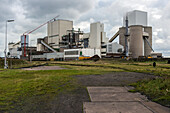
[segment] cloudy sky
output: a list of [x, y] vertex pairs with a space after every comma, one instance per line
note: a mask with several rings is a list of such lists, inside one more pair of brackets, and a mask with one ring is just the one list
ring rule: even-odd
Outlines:
[[[36, 27], [57, 15], [60, 15], [59, 19], [63, 19], [74, 20], [74, 28], [80, 28], [85, 32], [90, 32], [90, 23], [100, 21], [105, 24], [105, 29], [108, 38], [111, 38], [118, 29], [118, 28], [122, 26], [123, 22], [123, 15], [128, 11], [137, 10], [148, 11], [148, 24], [153, 27], [153, 47], [156, 52], [162, 52], [164, 56], [170, 56], [170, 12], [169, 14], [170, 8], [170, 0], [0, 0], [0, 56], [3, 56], [5, 37], [5, 21], [9, 19], [14, 19], [15, 21], [8, 24], [8, 42], [18, 42], [20, 39], [20, 37], [23, 33]], [[45, 26], [31, 34], [30, 35], [30, 39], [31, 45], [36, 45], [36, 38], [38, 38], [46, 36], [46, 26]]]

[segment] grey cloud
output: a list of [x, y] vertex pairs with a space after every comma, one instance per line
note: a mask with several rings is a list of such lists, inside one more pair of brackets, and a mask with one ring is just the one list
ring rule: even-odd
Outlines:
[[114, 2], [110, 0], [106, 0], [108, 1], [100, 1], [93, 10], [91, 10], [82, 16], [81, 16], [77, 22], [85, 21], [89, 21], [91, 17], [95, 21], [100, 21], [104, 23], [105, 25], [105, 31], [107, 31], [107, 35], [110, 39], [111, 37], [112, 36], [113, 36], [115, 32], [116, 32], [118, 31], [110, 32], [111, 31], [113, 27], [118, 26], [122, 26], [123, 15], [124, 15], [127, 10], [127, 7], [122, 6], [122, 2], [120, 2], [117, 0], [114, 1]]
[[0, 0], [0, 4], [1, 2], [0, 7], [0, 20], [3, 21], [7, 18], [12, 17], [14, 15], [15, 15], [11, 8], [14, 2], [9, 0]]
[[[42, 18], [46, 15], [55, 14], [67, 15], [68, 14], [64, 11], [62, 10], [67, 10], [69, 11], [70, 9], [74, 9], [74, 10], [71, 10], [74, 12], [69, 12], [69, 14], [74, 14], [75, 12], [73, 11], [75, 10], [76, 10], [76, 14], [78, 12], [77, 16], [78, 14], [79, 16], [79, 13], [87, 12], [86, 11], [91, 9], [93, 4], [93, 0], [92, 2], [88, 2], [87, 0], [66, 0], [68, 1], [62, 0], [40, 0], [42, 1], [36, 0], [23, 0], [23, 6], [26, 11], [27, 11], [26, 16], [29, 18]], [[64, 13], [64, 14], [62, 13], [63, 11]]]
[[161, 8], [161, 9], [167, 5], [168, 1], [169, 0], [157, 0], [157, 1], [152, 3], [150, 6], [156, 8]]

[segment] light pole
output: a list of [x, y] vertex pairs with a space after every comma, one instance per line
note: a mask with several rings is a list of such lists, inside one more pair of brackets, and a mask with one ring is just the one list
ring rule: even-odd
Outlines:
[[8, 65], [7, 64], [7, 58], [6, 54], [7, 50], [7, 23], [9, 22], [13, 22], [15, 20], [6, 20], [6, 25], [5, 38], [5, 48], [4, 52], [5, 56], [4, 67], [4, 69], [7, 69]]

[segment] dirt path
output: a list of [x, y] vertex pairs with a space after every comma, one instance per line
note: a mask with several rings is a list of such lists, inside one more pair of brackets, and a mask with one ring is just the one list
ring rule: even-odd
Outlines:
[[102, 75], [88, 75], [84, 76], [80, 75], [75, 76], [79, 83], [85, 86], [121, 86], [128, 85], [128, 84], [136, 82], [143, 79], [148, 79], [156, 77], [153, 75], [141, 73], [129, 72], [113, 72], [115, 73], [111, 73]]
[[26, 70], [59, 70], [64, 69], [66, 68], [62, 68], [59, 66], [38, 66], [38, 67], [24, 68], [21, 69]]

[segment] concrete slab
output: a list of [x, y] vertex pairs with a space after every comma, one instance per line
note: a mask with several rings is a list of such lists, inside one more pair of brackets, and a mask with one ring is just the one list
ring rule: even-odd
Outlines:
[[90, 98], [92, 102], [99, 101], [106, 101], [104, 102], [109, 101], [107, 102], [114, 101], [147, 101], [147, 98], [139, 93], [133, 93], [125, 92], [121, 92], [117, 93], [116, 91], [116, 93], [112, 92], [100, 92], [102, 93], [94, 92], [89, 92]]
[[92, 93], [95, 92], [100, 93], [107, 92], [111, 93], [109, 92], [128, 92], [126, 87], [87, 87], [88, 92]]
[[148, 107], [154, 111], [156, 112], [154, 113], [170, 113], [170, 108], [166, 107], [163, 106], [154, 102], [148, 101], [150, 102], [142, 102], [144, 105]]
[[85, 113], [170, 113], [170, 108], [164, 107], [156, 103], [149, 101], [145, 96], [140, 94], [141, 93], [132, 93], [128, 92], [129, 89], [133, 89], [133, 87], [128, 87], [124, 86], [126, 87], [87, 87], [89, 94], [90, 97], [92, 102], [86, 102], [83, 104], [84, 112]]
[[83, 105], [84, 109], [84, 113], [153, 113], [152, 111], [148, 109], [139, 102], [85, 102]]

